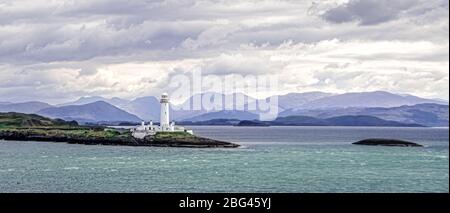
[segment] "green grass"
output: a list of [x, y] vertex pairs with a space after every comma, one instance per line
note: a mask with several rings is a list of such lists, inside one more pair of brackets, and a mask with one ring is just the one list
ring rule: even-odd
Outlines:
[[0, 129], [3, 129], [9, 127], [7, 125], [0, 123]]
[[86, 129], [74, 129], [70, 130], [66, 129], [48, 128], [47, 129], [37, 128], [6, 128], [4, 129], [0, 129], [0, 131], [18, 132], [25, 133], [29, 135], [36, 135], [52, 137], [61, 137], [84, 138], [97, 138], [110, 139], [115, 138], [113, 139], [126, 138], [131, 137], [131, 133], [127, 132], [123, 132], [111, 130]]
[[131, 133], [127, 131], [122, 131], [111, 129], [106, 129], [102, 127], [98, 127], [80, 126], [74, 122], [69, 122], [57, 119], [51, 119], [32, 114], [14, 113], [0, 113], [0, 132], [4, 131], [25, 133], [31, 135], [37, 135], [53, 137], [62, 137], [85, 138], [93, 138], [118, 139], [131, 137]]
[[[130, 131], [126, 130], [120, 130], [101, 127], [80, 126], [76, 123], [55, 119], [46, 118], [38, 115], [17, 113], [0, 113], [0, 133], [14, 132], [26, 136], [38, 136], [52, 138], [62, 138], [85, 139], [106, 139], [114, 141], [122, 140], [123, 141], [129, 141], [133, 139]], [[186, 132], [160, 132], [151, 137], [155, 140], [168, 141], [194, 141], [196, 137]]]
[[76, 127], [79, 125], [75, 122], [70, 122], [59, 119], [52, 119], [37, 115], [33, 114], [28, 114], [9, 112], [11, 113], [0, 113], [0, 128], [11, 128], [16, 127], [14, 128], [33, 127], [39, 128], [52, 127]]
[[19, 140], [57, 141], [64, 141], [77, 143], [96, 144], [139, 145], [141, 142], [145, 145], [155, 144], [173, 146], [186, 146], [193, 147], [197, 145], [201, 147], [216, 147], [217, 143], [213, 140], [197, 137], [186, 132], [159, 132], [153, 136], [149, 136], [143, 140], [138, 140], [133, 137], [131, 131], [123, 129], [113, 129], [100, 126], [81, 126], [73, 122], [68, 122], [60, 120], [47, 118], [36, 115], [30, 115], [18, 113], [0, 113], [0, 138]]

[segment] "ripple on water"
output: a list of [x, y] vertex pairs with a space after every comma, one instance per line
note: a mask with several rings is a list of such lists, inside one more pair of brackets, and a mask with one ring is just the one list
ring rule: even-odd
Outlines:
[[[223, 133], [223, 140], [228, 141], [226, 137], [241, 138], [235, 134], [242, 134], [251, 143], [241, 143], [242, 147], [235, 149], [191, 149], [119, 147], [102, 146], [98, 147], [66, 144], [9, 142], [0, 144], [0, 189], [5, 192], [21, 192], [26, 184], [26, 192], [190, 192], [448, 192], [448, 131], [424, 129], [420, 131], [405, 129], [388, 128], [381, 131], [375, 128], [363, 130], [352, 128], [275, 128], [264, 128], [264, 132], [223, 127], [213, 127], [216, 132]], [[383, 147], [361, 147], [347, 144], [357, 139], [375, 136], [379, 134], [419, 141], [429, 141], [430, 147], [418, 149]], [[21, 181], [21, 187], [16, 186], [16, 181]], [[264, 141], [254, 143], [250, 141]], [[210, 134], [215, 137], [215, 133]]]
[[78, 170], [81, 168], [79, 167], [65, 167], [62, 169], [67, 170]]

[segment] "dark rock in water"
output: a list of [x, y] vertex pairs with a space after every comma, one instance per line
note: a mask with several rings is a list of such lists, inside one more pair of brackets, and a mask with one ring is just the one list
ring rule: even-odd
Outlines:
[[368, 139], [362, 140], [354, 143], [352, 144], [359, 145], [379, 146], [389, 146], [408, 147], [423, 147], [422, 145], [415, 143], [407, 141], [400, 140], [394, 139], [382, 139], [377, 138], [373, 139]]

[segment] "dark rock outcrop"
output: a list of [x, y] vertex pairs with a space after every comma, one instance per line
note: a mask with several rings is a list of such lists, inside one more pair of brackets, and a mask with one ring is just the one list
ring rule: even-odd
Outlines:
[[141, 140], [139, 144], [144, 145], [163, 147], [177, 147], [198, 148], [236, 148], [240, 145], [232, 143], [220, 141], [212, 139], [195, 136], [196, 135], [173, 133], [159, 133], [154, 136], [148, 136]]
[[394, 139], [387, 139], [375, 138], [371, 138], [373, 139], [368, 139], [362, 140], [354, 143], [352, 144], [359, 145], [379, 146], [389, 146], [408, 147], [423, 147], [422, 145], [415, 143], [407, 141], [400, 140]]

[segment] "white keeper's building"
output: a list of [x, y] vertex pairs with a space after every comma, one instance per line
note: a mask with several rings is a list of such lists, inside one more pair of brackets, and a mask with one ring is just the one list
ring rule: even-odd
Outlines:
[[175, 126], [175, 122], [170, 122], [169, 111], [169, 107], [170, 103], [169, 101], [169, 97], [167, 93], [163, 93], [160, 100], [161, 106], [160, 124], [155, 126], [151, 120], [148, 125], [143, 121], [141, 125], [131, 129], [131, 130], [133, 137], [142, 139], [143, 138], [148, 135], [154, 135], [158, 132], [186, 132], [190, 134], [194, 134], [192, 130], [187, 130], [183, 127], [179, 126]]

